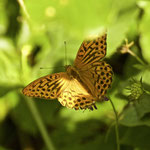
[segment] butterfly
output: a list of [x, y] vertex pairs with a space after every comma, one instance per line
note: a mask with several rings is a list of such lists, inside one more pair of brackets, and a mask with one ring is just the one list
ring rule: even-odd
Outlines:
[[110, 88], [110, 86], [112, 82], [112, 78], [113, 74], [112, 67], [104, 61], [100, 60], [106, 55], [106, 50], [107, 46], [106, 41], [107, 35], [106, 33], [101, 36], [91, 40], [84, 40], [79, 49], [75, 60], [73, 66], [69, 65], [65, 66], [66, 72], [63, 72], [51, 74], [40, 78], [32, 82], [23, 89], [23, 94], [30, 97], [49, 99], [58, 99], [58, 100], [62, 105], [76, 110], [81, 109], [85, 110], [86, 109], [91, 109], [89, 110], [97, 109], [96, 104], [95, 106], [96, 101], [107, 99], [105, 96], [108, 88]]

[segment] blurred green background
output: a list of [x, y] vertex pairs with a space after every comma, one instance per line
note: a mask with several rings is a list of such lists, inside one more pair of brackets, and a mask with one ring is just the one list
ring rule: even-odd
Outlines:
[[[122, 115], [119, 119], [119, 126], [121, 150], [150, 150], [150, 97], [148, 92], [140, 96], [138, 100], [136, 99], [130, 104], [128, 97], [131, 93], [125, 89], [131, 86], [130, 78], [134, 78], [138, 82], [142, 76], [143, 88], [150, 92], [150, 2], [138, 0], [51, 0], [17, 0], [0, 0], [0, 150], [59, 150], [100, 150], [116, 150], [115, 119], [114, 113], [110, 101], [97, 104], [98, 110], [92, 111], [77, 111], [68, 109], [64, 107], [56, 100], [49, 101], [38, 99], [33, 99], [25, 97], [21, 91], [23, 87], [35, 79], [48, 74], [56, 72], [64, 71], [64, 67], [59, 67], [65, 65], [65, 50], [64, 41], [67, 42], [67, 50], [68, 64], [72, 64], [78, 49], [85, 37], [91, 34], [97, 34], [103, 28], [107, 28], [107, 44], [108, 44], [106, 60], [113, 67], [114, 73], [112, 88], [109, 90], [109, 94], [117, 110]], [[125, 38], [128, 38], [129, 42], [134, 41], [135, 44], [130, 48], [137, 57], [128, 54], [122, 54], [116, 50], [120, 50]], [[49, 67], [52, 69], [45, 69], [41, 70], [40, 67]], [[137, 56], [142, 62], [138, 61]]]

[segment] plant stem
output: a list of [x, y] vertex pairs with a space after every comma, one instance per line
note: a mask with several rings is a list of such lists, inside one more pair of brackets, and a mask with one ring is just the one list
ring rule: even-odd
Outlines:
[[48, 132], [47, 132], [43, 122], [37, 109], [34, 102], [30, 99], [28, 98], [26, 98], [26, 102], [33, 116], [38, 127], [40, 131], [44, 141], [46, 145], [48, 150], [55, 150], [55, 149], [51, 140], [48, 134]]
[[137, 60], [138, 61], [143, 65], [145, 65], [145, 62], [133, 52], [129, 49], [128, 48], [128, 53], [135, 57]]
[[118, 120], [118, 115], [114, 105], [111, 99], [110, 100], [111, 104], [116, 118], [116, 122], [115, 127], [116, 138], [117, 150], [120, 150], [120, 146], [119, 135]]
[[20, 5], [26, 17], [29, 19], [30, 17], [24, 4], [24, 1], [22, 0], [18, 0], [18, 2]]

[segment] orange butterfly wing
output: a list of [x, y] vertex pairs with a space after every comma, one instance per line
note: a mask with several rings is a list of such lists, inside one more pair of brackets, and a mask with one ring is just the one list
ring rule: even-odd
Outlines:
[[23, 94], [30, 97], [34, 97], [48, 99], [56, 99], [67, 85], [67, 82], [69, 78], [67, 74], [62, 72], [61, 73], [57, 73], [45, 76], [38, 79], [32, 82], [24, 88], [22, 92], [23, 92]]
[[68, 84], [68, 85], [63, 91], [58, 98], [58, 100], [62, 105], [67, 107], [70, 108], [75, 108], [76, 110], [81, 109], [88, 109], [86, 108], [93, 110], [93, 107], [96, 108], [95, 103], [96, 99], [89, 93], [88, 92], [84, 87], [78, 80], [74, 78], [73, 80], [72, 78]]
[[75, 79], [71, 79], [66, 73], [60, 72], [62, 73], [57, 73], [45, 76], [38, 79], [32, 82], [27, 86], [22, 91], [24, 95], [31, 97], [41, 98], [48, 99], [54, 99], [58, 98], [58, 100], [62, 105], [67, 107], [68, 108], [75, 108], [77, 111], [80, 107], [82, 109], [86, 109], [88, 108], [92, 110], [94, 106], [96, 108], [94, 99], [87, 91], [82, 85], [80, 82]]
[[105, 58], [106, 52], [106, 47], [107, 49], [106, 40], [107, 35], [105, 33], [103, 36], [96, 38], [98, 39], [92, 40], [86, 41], [86, 40], [82, 43], [78, 51], [74, 64], [74, 66], [80, 70], [80, 69], [85, 70], [83, 69], [87, 67], [85, 66], [89, 66], [89, 65], [94, 63], [95, 62], [99, 62], [104, 56]]
[[101, 61], [102, 58], [105, 57], [106, 53], [107, 45], [106, 38], [107, 40], [107, 34], [104, 34], [104, 35], [94, 40], [88, 41], [84, 41], [80, 47], [75, 60], [74, 65], [78, 70], [80, 75], [81, 75], [81, 80], [85, 83], [86, 83], [89, 88], [93, 96], [93, 97], [97, 97], [99, 99], [103, 98], [103, 97], [106, 93], [112, 82], [112, 78], [113, 72], [111, 66], [104, 61]]
[[93, 66], [89, 69], [82, 71], [81, 69], [80, 73], [82, 76], [81, 75], [82, 80], [86, 83], [89, 83], [86, 85], [90, 85], [90, 88], [93, 94], [93, 96], [97, 97], [99, 99], [103, 99], [103, 98], [105, 95], [108, 89], [109, 88], [110, 88], [112, 82], [112, 78], [113, 74], [112, 67], [104, 61], [99, 61], [101, 62], [97, 62], [91, 65]]

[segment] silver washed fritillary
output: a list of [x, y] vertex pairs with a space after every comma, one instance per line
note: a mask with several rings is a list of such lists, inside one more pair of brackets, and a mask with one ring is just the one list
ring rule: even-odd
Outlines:
[[107, 90], [110, 86], [112, 81], [112, 76], [113, 74], [111, 66], [104, 61], [100, 61], [106, 54], [106, 46], [107, 48], [106, 39], [107, 35], [105, 33], [104, 35], [93, 40], [84, 41], [81, 45], [79, 49], [75, 60], [73, 66], [68, 65], [67, 67], [66, 65], [66, 72], [63, 72], [51, 74], [40, 78], [34, 81], [28, 85], [23, 89], [23, 94], [27, 96], [48, 99], [58, 99], [58, 100], [62, 105], [67, 107], [70, 108], [74, 108], [75, 110], [82, 109], [88, 109], [86, 108], [93, 110], [94, 107], [96, 110], [95, 102], [103, 99], [105, 95]]

